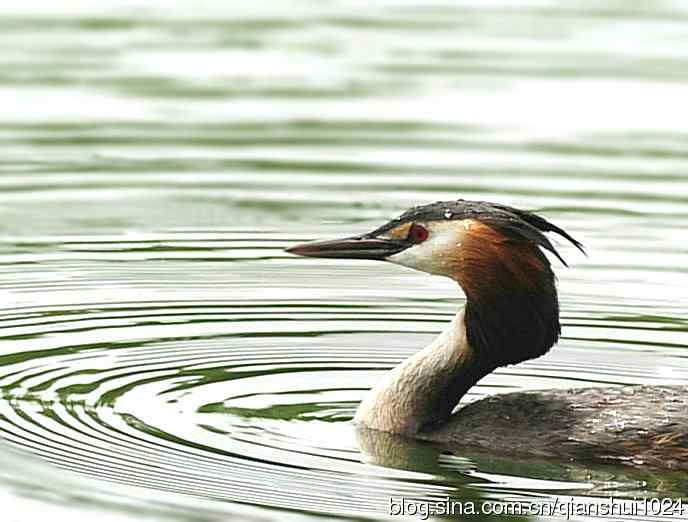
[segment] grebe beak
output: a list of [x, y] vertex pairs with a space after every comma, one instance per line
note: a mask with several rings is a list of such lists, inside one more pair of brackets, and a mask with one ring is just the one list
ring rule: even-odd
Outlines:
[[296, 245], [284, 250], [289, 253], [301, 256], [323, 258], [361, 259], [378, 260], [384, 260], [388, 257], [401, 251], [410, 246], [407, 242], [366, 236], [366, 235], [340, 239], [310, 242]]

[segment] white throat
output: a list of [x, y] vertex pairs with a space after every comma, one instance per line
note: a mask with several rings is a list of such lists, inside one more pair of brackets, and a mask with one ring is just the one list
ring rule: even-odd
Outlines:
[[410, 436], [415, 435], [427, 427], [447, 419], [463, 393], [474, 384], [477, 379], [470, 370], [477, 358], [467, 343], [463, 309], [457, 315], [446, 329], [429, 345], [404, 361], [386, 374], [359, 406], [354, 419], [354, 423], [370, 428]]

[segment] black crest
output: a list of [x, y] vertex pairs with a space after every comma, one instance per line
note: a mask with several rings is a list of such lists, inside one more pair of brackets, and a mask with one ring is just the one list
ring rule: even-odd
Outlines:
[[375, 230], [368, 236], [376, 236], [405, 223], [431, 221], [474, 219], [484, 223], [494, 228], [506, 236], [519, 240], [526, 240], [531, 241], [554, 254], [564, 265], [568, 266], [544, 233], [553, 232], [570, 241], [577, 248], [585, 254], [582, 244], [560, 228], [538, 215], [531, 212], [504, 205], [480, 201], [471, 201], [460, 199], [453, 201], [441, 201], [411, 208], [398, 217]]

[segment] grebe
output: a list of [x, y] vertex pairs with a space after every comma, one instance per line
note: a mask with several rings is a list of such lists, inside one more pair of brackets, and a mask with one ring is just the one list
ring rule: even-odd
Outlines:
[[360, 404], [353, 421], [359, 426], [407, 437], [512, 454], [592, 460], [617, 460], [625, 463], [688, 470], [688, 388], [683, 386], [632, 386], [509, 393], [478, 400], [453, 413], [456, 405], [471, 387], [496, 368], [543, 356], [557, 341], [561, 332], [555, 276], [542, 249], [549, 251], [567, 266], [544, 232], [557, 233], [584, 253], [582, 245], [565, 231], [536, 214], [503, 205], [477, 201], [458, 200], [417, 206], [369, 233], [342, 239], [306, 243], [287, 248], [288, 253], [311, 257], [384, 260], [432, 274], [449, 277], [458, 282], [466, 297], [466, 305], [432, 343], [391, 370]]

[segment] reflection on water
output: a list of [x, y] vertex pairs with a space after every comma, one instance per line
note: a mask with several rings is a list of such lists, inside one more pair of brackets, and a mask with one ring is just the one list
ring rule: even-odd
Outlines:
[[97, 516], [119, 521], [145, 516], [159, 520], [309, 519], [321, 516], [385, 518], [391, 498], [512, 499], [685, 494], [685, 478], [671, 473], [510, 458], [486, 454], [447, 454], [431, 446], [356, 432], [349, 420], [368, 387], [387, 369], [428, 342], [455, 313], [463, 298], [452, 282], [377, 263], [299, 259], [281, 251], [293, 242], [365, 231], [416, 203], [460, 197], [492, 200], [538, 210], [585, 242], [590, 258], [562, 245], [570, 269], [559, 268], [564, 336], [560, 345], [544, 358], [500, 370], [473, 389], [468, 400], [512, 390], [634, 383], [688, 383], [688, 211], [688, 110], [685, 102], [688, 9], [680, 2], [647, 2], [640, 5], [535, 2], [428, 5], [400, 0], [365, 3], [274, 2], [268, 11], [217, 2], [192, 2], [71, 4], [69, 8], [38, 0], [27, 0], [20, 6], [0, 6], [1, 110], [0, 207], [0, 433], [10, 449], [1, 447], [0, 496], [26, 521], [48, 512], [54, 517]]

